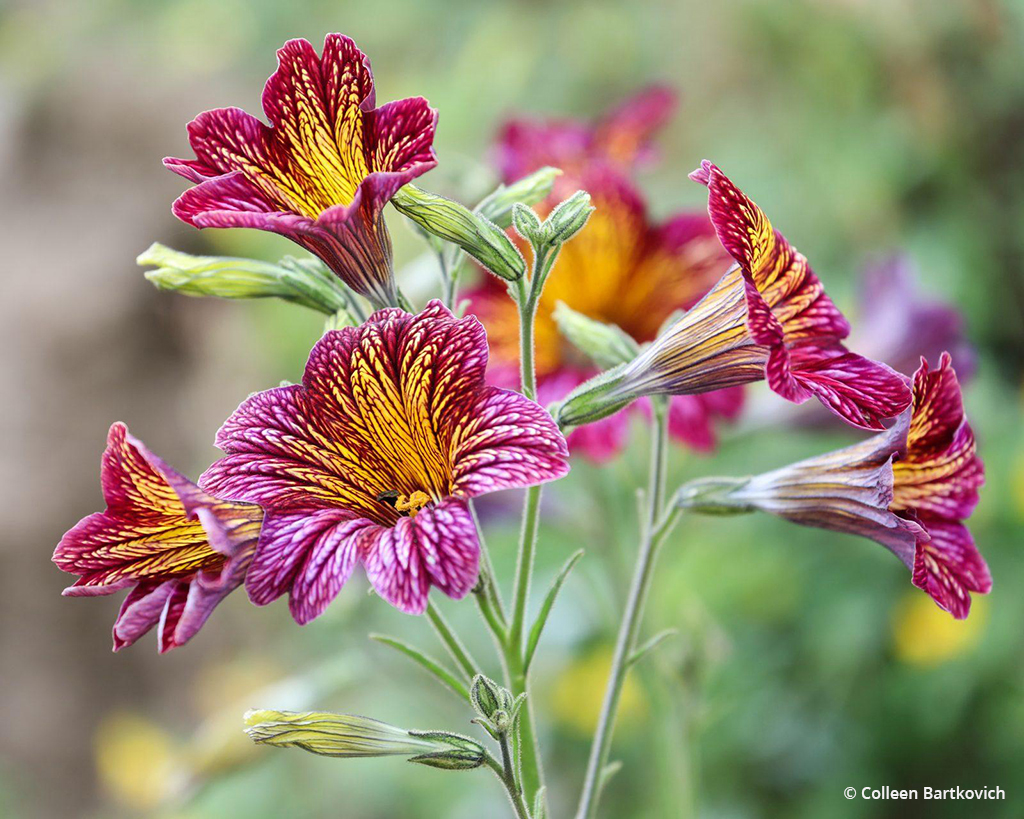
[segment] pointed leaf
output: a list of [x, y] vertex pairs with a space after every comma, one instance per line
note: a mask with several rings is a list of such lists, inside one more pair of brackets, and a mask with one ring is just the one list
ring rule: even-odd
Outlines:
[[533, 657], [542, 632], [556, 597], [571, 570], [583, 555], [585, 550], [580, 549], [569, 558], [559, 573], [544, 599], [536, 620], [530, 631], [526, 648], [524, 665], [525, 669], [529, 669]]
[[396, 638], [387, 635], [377, 634], [371, 634], [370, 638], [385, 645], [390, 646], [408, 657], [423, 668], [460, 697], [468, 702], [470, 698], [467, 688], [455, 675], [440, 663], [414, 647]]

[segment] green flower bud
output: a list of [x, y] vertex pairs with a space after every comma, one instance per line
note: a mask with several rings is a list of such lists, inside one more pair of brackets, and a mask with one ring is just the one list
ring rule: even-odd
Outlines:
[[155, 242], [136, 259], [139, 266], [155, 266], [144, 274], [156, 287], [198, 297], [208, 296], [232, 299], [243, 299], [277, 297], [330, 315], [345, 306], [345, 295], [340, 282], [317, 263], [286, 258], [279, 263], [232, 257], [198, 256], [177, 251]]
[[324, 712], [297, 712], [262, 710], [252, 710], [245, 714], [245, 731], [256, 743], [281, 747], [298, 747], [316, 754], [346, 758], [361, 757], [406, 756], [433, 752], [444, 748], [442, 744], [379, 721], [365, 717]]
[[457, 245], [480, 262], [487, 270], [508, 281], [516, 281], [525, 275], [525, 262], [520, 252], [501, 229], [488, 219], [449, 199], [423, 191], [411, 185], [407, 185], [396, 193], [391, 202], [403, 214], [429, 233]]
[[493, 713], [503, 706], [504, 692], [496, 683], [479, 673], [473, 680], [470, 691], [471, 704], [480, 716], [487, 720], [491, 720]]
[[535, 246], [543, 240], [543, 232], [541, 220], [531, 208], [521, 203], [515, 203], [512, 208], [512, 225], [519, 235]]
[[513, 206], [518, 202], [526, 206], [532, 206], [542, 201], [550, 194], [555, 180], [562, 172], [557, 168], [545, 167], [518, 180], [507, 186], [501, 185], [479, 203], [475, 209], [476, 213], [493, 222], [503, 230], [511, 226]]
[[437, 750], [411, 757], [408, 761], [446, 770], [471, 770], [484, 764], [486, 752], [480, 744], [468, 737], [450, 732], [440, 731], [411, 731], [412, 736], [430, 741], [441, 747]]
[[561, 244], [569, 240], [582, 229], [595, 209], [590, 203], [592, 197], [585, 191], [579, 190], [554, 208], [544, 223], [544, 239], [550, 244]]
[[562, 335], [578, 349], [589, 357], [600, 367], [605, 369], [629, 362], [639, 353], [640, 349], [636, 341], [617, 326], [601, 322], [586, 316], [570, 308], [562, 302], [558, 302], [553, 313], [553, 317]]
[[620, 365], [598, 375], [575, 388], [567, 397], [552, 410], [559, 425], [564, 428], [578, 426], [600, 420], [619, 411], [639, 396], [624, 390], [622, 373], [626, 365]]

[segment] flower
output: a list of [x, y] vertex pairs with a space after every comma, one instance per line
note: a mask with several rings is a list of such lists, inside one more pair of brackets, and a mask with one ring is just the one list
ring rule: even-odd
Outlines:
[[196, 634], [219, 602], [241, 584], [255, 548], [262, 515], [257, 506], [223, 501], [206, 493], [154, 455], [119, 422], [110, 427], [101, 468], [101, 481], [107, 510], [87, 516], [63, 536], [52, 559], [63, 570], [80, 578], [63, 592], [69, 596], [105, 595], [131, 586], [113, 628], [114, 651], [131, 644], [157, 624], [161, 653], [184, 644]]
[[991, 588], [991, 575], [964, 523], [978, 502], [978, 491], [984, 480], [983, 464], [977, 455], [973, 432], [965, 417], [960, 388], [949, 354], [943, 353], [937, 370], [930, 370], [924, 358], [913, 379], [913, 401], [892, 428], [855, 445], [745, 480], [699, 482], [683, 489], [676, 500], [684, 507], [720, 511], [755, 508], [800, 524], [869, 537], [887, 547], [911, 569], [913, 585], [926, 591], [938, 605], [962, 620], [970, 612], [970, 592], [987, 593]]
[[971, 378], [976, 367], [975, 352], [965, 338], [963, 316], [955, 307], [942, 301], [925, 299], [917, 288], [917, 271], [908, 256], [896, 254], [877, 262], [865, 270], [861, 283], [857, 324], [852, 333], [853, 345], [875, 360], [882, 361], [900, 372], [910, 372], [916, 368], [921, 357], [932, 360], [947, 350], [957, 363], [958, 377], [962, 380]]
[[437, 165], [432, 146], [437, 116], [422, 97], [409, 98], [376, 107], [370, 61], [347, 36], [328, 34], [321, 57], [305, 39], [290, 40], [277, 52], [279, 67], [266, 84], [261, 101], [270, 126], [236, 107], [203, 112], [188, 125], [189, 142], [197, 158], [193, 160], [165, 158], [166, 167], [196, 184], [173, 204], [174, 215], [196, 227], [242, 227], [262, 229], [286, 236], [322, 259], [347, 285], [380, 306], [397, 304], [389, 237], [382, 215], [383, 207], [399, 188]]
[[653, 85], [632, 96], [591, 124], [570, 119], [531, 120], [512, 119], [502, 127], [497, 138], [496, 159], [505, 181], [515, 180], [545, 165], [556, 166], [568, 175], [575, 176], [597, 163], [628, 171], [640, 160], [648, 159], [652, 152], [649, 140], [671, 117], [677, 105], [676, 93], [666, 86]]
[[705, 160], [691, 178], [709, 187], [709, 214], [720, 241], [737, 264], [712, 287], [709, 293], [614, 378], [606, 378], [570, 397], [561, 408], [558, 419], [565, 424], [585, 423], [603, 417], [639, 396], [696, 394], [765, 379], [774, 392], [799, 404], [813, 396], [846, 422], [866, 429], [883, 429], [882, 420], [897, 415], [910, 403], [910, 393], [903, 377], [889, 367], [848, 351], [840, 342], [849, 334], [849, 324], [827, 295], [805, 259], [771, 225], [764, 213], [713, 164]]
[[290, 609], [297, 622], [306, 623], [322, 613], [360, 561], [377, 593], [404, 612], [422, 613], [431, 585], [457, 599], [465, 595], [478, 580], [479, 540], [467, 500], [479, 494], [561, 478], [568, 470], [565, 440], [543, 408], [519, 394], [486, 385], [487, 343], [482, 325], [472, 316], [458, 320], [436, 299], [416, 316], [394, 308], [375, 312], [364, 325], [327, 332], [312, 349], [301, 384], [271, 389], [248, 398], [217, 433], [216, 443], [228, 455], [211, 465], [200, 484], [216, 495], [262, 505], [267, 516], [245, 585], [253, 602], [263, 605], [290, 591]]
[[[539, 396], [543, 403], [559, 400], [595, 373], [594, 365], [561, 335], [553, 314], [559, 302], [591, 318], [616, 325], [641, 344], [653, 340], [662, 324], [675, 312], [694, 305], [728, 266], [729, 260], [717, 240], [705, 214], [680, 213], [660, 225], [652, 224], [641, 195], [625, 177], [605, 166], [592, 163], [570, 179], [568, 173], [556, 180], [556, 190], [566, 183], [589, 191], [596, 208], [585, 228], [563, 248], [542, 292], [536, 315], [535, 340]], [[500, 281], [487, 276], [478, 288], [468, 294], [470, 308], [487, 327], [491, 350], [491, 377], [494, 382], [508, 387], [515, 383], [519, 353], [517, 309]], [[717, 416], [732, 418], [738, 413], [743, 397], [737, 389], [723, 395], [680, 398], [672, 410], [672, 433], [700, 450], [714, 446], [713, 419]], [[624, 441], [628, 418], [622, 414], [602, 424], [573, 431], [569, 443], [598, 461], [617, 453]], [[546, 213], [553, 204], [550, 199], [539, 208]]]

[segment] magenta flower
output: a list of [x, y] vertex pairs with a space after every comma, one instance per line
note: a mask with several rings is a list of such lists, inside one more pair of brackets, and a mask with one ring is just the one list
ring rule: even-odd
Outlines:
[[566, 118], [541, 120], [513, 119], [503, 125], [496, 140], [496, 159], [505, 181], [515, 180], [546, 165], [558, 167], [567, 175], [573, 177], [598, 165], [605, 165], [624, 171], [631, 170], [638, 162], [649, 158], [652, 152], [651, 139], [668, 121], [675, 112], [677, 101], [676, 93], [666, 86], [654, 85], [639, 91], [592, 123]]
[[848, 351], [841, 342], [849, 333], [849, 324], [827, 295], [807, 262], [770, 223], [764, 213], [715, 166], [706, 160], [691, 177], [709, 188], [709, 214], [721, 243], [738, 264], [717, 282], [708, 294], [621, 372], [582, 388], [567, 399], [558, 412], [561, 423], [576, 425], [605, 417], [641, 395], [692, 395], [766, 379], [772, 391], [797, 404], [815, 396], [834, 413], [855, 427], [883, 429], [882, 420], [896, 415], [910, 404], [910, 392], [903, 377], [887, 366]]
[[188, 125], [189, 142], [197, 157], [193, 160], [166, 158], [164, 164], [196, 185], [173, 204], [174, 214], [194, 227], [243, 227], [261, 229], [285, 235], [322, 259], [347, 285], [379, 306], [396, 304], [391, 243], [382, 215], [383, 207], [399, 188], [437, 165], [432, 146], [437, 114], [422, 97], [408, 98], [376, 108], [370, 61], [347, 36], [332, 34], [326, 36], [322, 58], [306, 39], [289, 40], [278, 52], [279, 67], [266, 84], [261, 101], [270, 126], [237, 108], [216, 109], [202, 113]]
[[100, 474], [107, 511], [89, 515], [64, 535], [52, 558], [63, 571], [80, 576], [63, 594], [71, 596], [106, 595], [131, 586], [113, 628], [114, 651], [131, 644], [158, 623], [160, 652], [181, 646], [194, 636], [220, 601], [241, 584], [256, 546], [262, 513], [257, 506], [227, 502], [212, 497], [154, 455], [119, 422], [111, 426]]
[[983, 464], [976, 453], [975, 438], [964, 414], [960, 389], [949, 355], [943, 353], [937, 370], [931, 371], [924, 359], [914, 377], [912, 406], [902, 413], [892, 428], [861, 443], [726, 486], [724, 495], [714, 480], [695, 484], [679, 500], [685, 506], [717, 505], [758, 509], [804, 525], [865, 536], [885, 545], [912, 571], [912, 582], [958, 619], [968, 616], [971, 592], [986, 593], [991, 589], [991, 575], [964, 523], [978, 502], [978, 491], [984, 480]]
[[[616, 325], [640, 343], [650, 342], [673, 313], [690, 308], [705, 295], [731, 264], [705, 212], [681, 212], [660, 223], [652, 218], [641, 193], [627, 177], [638, 159], [650, 153], [650, 140], [675, 110], [675, 94], [667, 88], [655, 86], [644, 90], [593, 123], [566, 119], [543, 121], [520, 119], [509, 121], [499, 134], [496, 154], [506, 183], [551, 164], [563, 170], [549, 199], [538, 207], [542, 214], [577, 189], [587, 190], [596, 209], [583, 231], [564, 247], [542, 293], [536, 316], [535, 351], [539, 399], [544, 405], [564, 398], [571, 390], [597, 373], [595, 366], [559, 334], [553, 314], [559, 301], [585, 316]], [[502, 282], [489, 275], [469, 294], [470, 309], [486, 326], [490, 345], [492, 382], [505, 387], [518, 383], [518, 313]], [[717, 423], [735, 418], [744, 403], [740, 388], [719, 394], [678, 396], [671, 402], [670, 429], [673, 437], [700, 451], [714, 449]], [[626, 442], [630, 413], [620, 413], [572, 431], [568, 439], [571, 449], [599, 462], [615, 456]]]
[[289, 591], [291, 613], [300, 624], [316, 618], [339, 592], [357, 563], [362, 564], [373, 587], [386, 600], [407, 613], [423, 612], [431, 585], [454, 598], [462, 598], [478, 580], [479, 540], [467, 500], [485, 493], [558, 479], [568, 472], [566, 441], [542, 407], [518, 394], [484, 384], [488, 348], [482, 325], [472, 316], [458, 320], [436, 299], [417, 316], [395, 309], [377, 311], [363, 326], [328, 332], [312, 349], [301, 384], [268, 390], [247, 399], [220, 429], [215, 442], [228, 454], [208, 469], [200, 484], [217, 495], [261, 505], [267, 515], [246, 584], [251, 599], [262, 606]]

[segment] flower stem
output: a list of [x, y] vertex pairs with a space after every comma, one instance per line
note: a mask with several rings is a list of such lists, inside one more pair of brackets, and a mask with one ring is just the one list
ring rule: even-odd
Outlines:
[[468, 679], [472, 680], [480, 667], [471, 656], [466, 648], [447, 622], [433, 601], [428, 601], [427, 617], [441, 641], [452, 658]]
[[505, 788], [516, 815], [517, 819], [530, 819], [530, 814], [525, 801], [522, 790], [516, 782], [507, 738], [503, 738], [501, 744], [502, 762], [498, 762], [489, 752], [485, 758], [485, 763], [494, 772]]
[[667, 431], [667, 407], [664, 401], [656, 400], [654, 406], [649, 482], [646, 496], [647, 514], [642, 526], [641, 542], [624, 615], [621, 623], [597, 728], [593, 740], [576, 819], [593, 819], [600, 794], [600, 784], [608, 759], [616, 715], [630, 657], [635, 650], [642, 620], [643, 610], [653, 575], [653, 568], [659, 545], [671, 529], [675, 519], [674, 512], [661, 522], [665, 478]]

